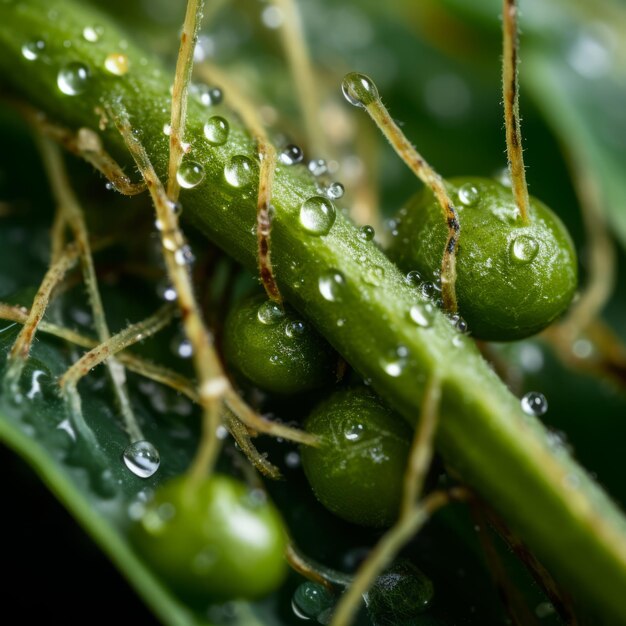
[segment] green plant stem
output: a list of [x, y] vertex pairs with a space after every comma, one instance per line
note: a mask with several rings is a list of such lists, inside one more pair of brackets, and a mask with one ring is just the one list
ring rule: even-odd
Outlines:
[[[447, 464], [496, 509], [562, 583], [601, 615], [598, 622], [626, 624], [626, 522], [614, 504], [564, 450], [553, 448], [542, 424], [522, 413], [518, 402], [481, 357], [470, 339], [457, 335], [445, 317], [437, 313], [430, 328], [418, 327], [408, 314], [412, 306], [423, 304], [419, 293], [373, 243], [361, 240], [357, 229], [339, 212], [329, 235], [320, 238], [306, 233], [298, 219], [301, 203], [318, 192], [305, 166], [281, 166], [275, 177], [273, 199], [275, 210], [272, 237], [272, 252], [278, 284], [289, 302], [299, 309], [374, 388], [412, 424], [417, 420], [426, 382], [436, 367], [442, 378], [441, 420], [436, 443]], [[123, 77], [108, 75], [102, 65], [107, 54], [118, 51], [120, 39], [127, 39], [108, 18], [87, 5], [73, 0], [23, 0], [0, 4], [0, 80], [47, 113], [51, 120], [77, 130], [82, 125], [98, 131], [102, 107], [119, 98], [129, 111], [160, 177], [167, 175], [168, 139], [161, 130], [168, 119], [171, 75], [130, 44], [126, 50], [131, 71]], [[187, 138], [191, 140], [193, 158], [206, 168], [202, 184], [180, 193], [186, 218], [252, 271], [256, 268], [256, 180], [244, 188], [233, 187], [224, 179], [224, 167], [233, 155], [245, 155], [256, 161], [254, 141], [225, 106], [206, 108], [191, 98], [188, 104]], [[82, 95], [64, 96], [57, 86], [57, 73], [68, 61], [88, 64], [92, 73]], [[202, 126], [214, 114], [224, 115], [230, 123], [230, 138], [224, 146], [212, 147], [203, 139]], [[109, 124], [101, 134], [105, 146], [119, 159], [130, 162], [118, 132]], [[36, 61], [29, 61], [21, 53], [23, 43], [43, 38], [46, 46]], [[80, 35], [85, 25], [102, 24], [105, 31], [98, 43], [85, 42]], [[327, 299], [330, 285], [335, 299]]]

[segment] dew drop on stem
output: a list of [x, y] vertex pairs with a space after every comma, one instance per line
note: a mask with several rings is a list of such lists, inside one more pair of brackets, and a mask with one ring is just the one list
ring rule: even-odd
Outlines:
[[538, 417], [544, 415], [548, 409], [548, 403], [546, 398], [541, 392], [529, 392], [524, 395], [521, 400], [521, 408], [525, 414]]
[[144, 440], [134, 442], [127, 446], [123, 453], [123, 460], [125, 465], [132, 473], [141, 478], [148, 478], [155, 474], [160, 465], [160, 456], [158, 450], [151, 442]]
[[326, 198], [319, 196], [313, 196], [305, 201], [301, 206], [299, 217], [302, 227], [309, 233], [313, 235], [320, 236], [328, 234], [336, 219], [336, 210], [333, 203]]

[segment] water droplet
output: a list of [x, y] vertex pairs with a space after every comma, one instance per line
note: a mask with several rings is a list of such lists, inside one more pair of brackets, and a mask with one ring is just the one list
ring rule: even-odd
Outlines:
[[36, 60], [45, 48], [45, 42], [42, 40], [36, 40], [32, 41], [29, 41], [23, 44], [21, 51], [24, 58], [30, 61]]
[[195, 257], [189, 245], [184, 245], [174, 251], [174, 256], [175, 260], [178, 265], [191, 265], [195, 261]]
[[301, 336], [305, 333], [307, 326], [303, 321], [299, 320], [293, 320], [288, 323], [285, 327], [285, 333], [289, 338], [293, 338]]
[[89, 25], [84, 28], [82, 33], [83, 37], [87, 42], [94, 43], [98, 42], [100, 38], [104, 31], [103, 27], [98, 25]]
[[112, 53], [107, 55], [104, 61], [104, 68], [111, 74], [118, 76], [123, 76], [129, 71], [129, 60], [127, 55], [123, 53]]
[[223, 99], [223, 91], [218, 87], [204, 85], [203, 84], [195, 86], [195, 92], [198, 99], [203, 106], [214, 106], [220, 104]]
[[403, 346], [399, 346], [398, 348], [392, 351], [385, 356], [381, 358], [380, 363], [386, 374], [394, 378], [401, 376], [408, 362], [408, 352], [407, 348]]
[[300, 163], [303, 159], [303, 154], [302, 149], [295, 145], [291, 144], [284, 148], [281, 152], [279, 156], [279, 161], [283, 164], [288, 166], [293, 165]]
[[175, 201], [168, 200], [167, 205], [171, 213], [176, 216], [180, 216], [182, 214], [182, 210], [183, 208], [181, 203], [177, 201]]
[[378, 91], [375, 85], [371, 79], [363, 74], [353, 72], [346, 75], [342, 82], [342, 91], [345, 98], [351, 105], [364, 108], [373, 102], [379, 99]]
[[177, 180], [180, 186], [186, 189], [190, 189], [195, 187], [201, 183], [205, 175], [204, 167], [200, 164], [194, 161], [183, 161], [177, 174]]
[[244, 155], [235, 155], [229, 160], [224, 169], [224, 175], [227, 182], [232, 186], [238, 188], [246, 187], [253, 182], [255, 175], [255, 165], [251, 159]]
[[421, 284], [421, 292], [423, 296], [427, 298], [431, 298], [435, 295], [436, 287], [434, 283], [428, 281]]
[[257, 311], [258, 320], [262, 323], [268, 325], [272, 325], [284, 318], [285, 314], [282, 308], [275, 302], [271, 300], [267, 300], [260, 305]]
[[185, 359], [191, 358], [193, 354], [193, 347], [190, 341], [185, 337], [181, 338], [176, 336], [172, 342], [172, 348], [174, 353], [179, 357]]
[[469, 329], [467, 323], [462, 316], [458, 314], [454, 314], [448, 317], [449, 321], [456, 331], [462, 334], [467, 333]]
[[84, 92], [87, 87], [91, 74], [88, 66], [80, 62], [70, 62], [61, 68], [57, 76], [57, 84], [61, 92], [66, 95], [71, 96], [79, 95]]
[[314, 159], [308, 162], [308, 167], [309, 171], [316, 177], [320, 176], [326, 173], [328, 168], [325, 159]]
[[280, 7], [272, 5], [268, 5], [262, 10], [261, 17], [263, 24], [267, 27], [271, 29], [277, 29], [283, 24], [284, 20], [284, 16], [283, 11]]
[[521, 408], [527, 415], [536, 416], [542, 416], [548, 411], [548, 402], [544, 395], [538, 392], [529, 392], [522, 397], [521, 402]]
[[360, 440], [364, 433], [364, 425], [359, 422], [350, 422], [344, 429], [344, 436], [348, 441], [355, 442]]
[[363, 225], [359, 230], [359, 238], [365, 241], [372, 241], [375, 236], [375, 231], [373, 227], [369, 225]]
[[520, 264], [526, 264], [532, 262], [537, 255], [539, 248], [538, 242], [532, 237], [528, 235], [519, 235], [510, 243], [510, 257], [513, 262]]
[[405, 282], [412, 286], [417, 287], [421, 285], [422, 281], [422, 277], [419, 271], [413, 270], [408, 272], [405, 278]]
[[409, 317], [415, 324], [423, 328], [427, 328], [431, 326], [433, 321], [433, 308], [431, 304], [421, 305], [422, 304], [412, 306], [409, 311]]
[[171, 124], [169, 123], [165, 123], [163, 126], [163, 134], [167, 136], [170, 136], [171, 134]]
[[301, 458], [298, 452], [294, 451], [289, 451], [285, 456], [285, 463], [288, 468], [295, 469], [301, 465]]
[[177, 293], [175, 289], [171, 284], [166, 282], [160, 283], [157, 287], [157, 295], [162, 299], [169, 302], [174, 302], [177, 298]]
[[344, 194], [344, 186], [339, 182], [332, 182], [328, 187], [326, 191], [327, 196], [332, 199], [337, 199], [341, 198]]
[[307, 619], [311, 620], [316, 619], [325, 610], [332, 607], [334, 602], [333, 596], [325, 587], [320, 584], [308, 581], [298, 586], [294, 593], [292, 600], [292, 607], [295, 614], [301, 619]]
[[536, 606], [535, 611], [536, 616], [540, 619], [545, 619], [543, 618], [549, 617], [555, 614], [555, 609], [551, 602], [541, 602]]
[[228, 139], [230, 128], [226, 119], [220, 116], [213, 116], [204, 124], [204, 134], [208, 142], [212, 145], [216, 146], [223, 145]]
[[342, 300], [342, 293], [345, 287], [346, 283], [344, 275], [340, 272], [336, 270], [330, 270], [321, 275], [318, 281], [318, 286], [320, 293], [324, 299], [330, 302], [338, 302]]
[[154, 445], [148, 441], [144, 440], [132, 442], [124, 451], [123, 456], [123, 460], [126, 466], [132, 473], [141, 478], [148, 478], [155, 474], [159, 467], [160, 463], [160, 456], [158, 451]]
[[333, 203], [326, 198], [319, 196], [313, 196], [305, 201], [301, 206], [299, 217], [302, 225], [307, 232], [318, 236], [327, 235], [335, 221], [336, 215], [336, 211]]
[[571, 67], [583, 77], [589, 79], [597, 79], [603, 77], [610, 71], [613, 59], [611, 47], [614, 42], [612, 37], [613, 33], [604, 24], [596, 24], [595, 28], [591, 28], [582, 32], [576, 37], [567, 54], [567, 59]]
[[458, 189], [458, 198], [461, 203], [466, 206], [473, 206], [477, 201], [480, 195], [479, 191], [476, 186], [470, 183], [466, 183]]

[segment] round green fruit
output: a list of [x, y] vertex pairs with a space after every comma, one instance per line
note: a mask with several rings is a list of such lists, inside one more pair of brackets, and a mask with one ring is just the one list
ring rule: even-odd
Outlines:
[[253, 599], [267, 595], [279, 587], [285, 578], [287, 565], [284, 555], [287, 541], [287, 535], [281, 516], [262, 491], [252, 490], [243, 483], [224, 475], [214, 475], [198, 485], [192, 485], [187, 477], [180, 477], [160, 486], [141, 519], [130, 531], [134, 546], [149, 566], [183, 598], [194, 603], [222, 602], [235, 599]]
[[224, 352], [230, 364], [256, 386], [275, 393], [292, 394], [317, 389], [333, 383], [337, 360], [336, 354], [327, 342], [306, 322], [287, 306], [283, 309], [264, 295], [258, 295], [237, 304], [226, 319], [224, 331]]
[[[535, 334], [550, 324], [567, 309], [577, 288], [577, 258], [571, 239], [564, 225], [551, 210], [535, 198], [530, 199], [529, 221], [525, 224], [519, 216], [511, 189], [494, 180], [478, 178], [455, 178], [445, 183], [457, 208], [461, 231], [458, 248], [456, 289], [459, 311], [468, 324], [469, 331], [477, 338], [498, 341], [516, 340]], [[417, 270], [427, 282], [439, 280], [443, 252], [448, 232], [440, 206], [429, 189], [424, 189], [414, 197], [400, 213], [396, 235], [388, 253], [406, 272]]]
[[320, 438], [321, 445], [317, 447], [302, 447], [301, 456], [305, 474], [316, 496], [325, 507], [347, 521], [366, 526], [381, 527], [390, 525], [397, 517], [401, 501], [403, 480], [412, 438], [412, 431], [401, 417], [385, 406], [371, 390], [359, 387], [346, 389], [336, 392], [316, 407], [305, 423], [306, 430]]

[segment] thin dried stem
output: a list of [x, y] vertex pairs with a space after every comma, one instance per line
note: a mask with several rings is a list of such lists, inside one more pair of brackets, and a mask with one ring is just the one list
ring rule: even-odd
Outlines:
[[[37, 135], [38, 145], [60, 216], [71, 230], [80, 255], [83, 277], [94, 319], [94, 325], [98, 339], [102, 343], [109, 339], [110, 335], [99, 290], [92, 256], [87, 227], [81, 207], [72, 189], [62, 156], [57, 145], [44, 135]], [[138, 429], [128, 395], [124, 369], [115, 359], [108, 359], [107, 366], [113, 388], [125, 426], [129, 432]], [[75, 420], [82, 420], [76, 411], [78, 405], [75, 401], [71, 407]]]
[[517, 67], [518, 63], [518, 49], [517, 0], [503, 0], [503, 90], [507, 151], [511, 178], [515, 200], [522, 221], [526, 223], [530, 222], [529, 209], [529, 199], [524, 166], [519, 108], [519, 88]]
[[246, 97], [222, 71], [207, 63], [202, 63], [197, 69], [199, 75], [207, 82], [216, 82], [224, 88], [225, 96], [228, 103], [237, 113], [256, 141], [260, 159], [259, 184], [257, 200], [257, 222], [256, 226], [257, 242], [257, 253], [259, 273], [264, 288], [269, 298], [278, 303], [282, 303], [282, 297], [275, 279], [271, 258], [271, 203], [274, 174], [277, 157], [275, 148], [270, 140], [255, 108]]
[[440, 377], [436, 374], [429, 379], [426, 387], [419, 420], [415, 433], [404, 478], [403, 495], [401, 506], [401, 517], [409, 515], [416, 504], [423, 487], [424, 481], [433, 457], [433, 442], [439, 418], [439, 411], [442, 390]]
[[291, 75], [295, 85], [305, 128], [307, 143], [311, 153], [322, 156], [328, 153], [324, 140], [324, 135], [321, 131], [318, 117], [319, 105], [319, 87], [317, 82], [306, 42], [306, 38], [300, 14], [294, 0], [272, 0], [274, 4], [283, 14], [283, 20], [280, 31], [284, 52], [290, 67]]
[[390, 564], [400, 550], [422, 527], [434, 512], [454, 499], [465, 499], [465, 492], [460, 490], [446, 492], [437, 491], [430, 494], [408, 514], [400, 518], [396, 523], [382, 538], [370, 553], [357, 572], [353, 582], [338, 603], [331, 622], [331, 626], [349, 626], [352, 622], [360, 605], [363, 596], [369, 589], [376, 579]]
[[208, 332], [202, 320], [200, 309], [194, 294], [191, 277], [185, 262], [188, 247], [178, 224], [178, 216], [171, 208], [171, 202], [155, 172], [148, 156], [143, 146], [133, 133], [126, 109], [119, 101], [110, 105], [110, 113], [145, 181], [152, 197], [160, 230], [163, 253], [169, 279], [176, 291], [185, 333], [193, 347], [193, 359], [199, 382], [199, 398], [203, 411], [203, 434], [197, 454], [190, 469], [191, 478], [194, 483], [203, 479], [206, 473], [212, 469], [219, 451], [219, 441], [215, 433], [221, 422], [220, 408], [222, 396], [230, 387]]
[[188, 0], [178, 55], [173, 89], [171, 111], [170, 154], [169, 162], [167, 194], [171, 201], [177, 201], [180, 191], [180, 186], [177, 179], [177, 173], [180, 167], [184, 152], [183, 145], [188, 98], [188, 86], [191, 79], [193, 67], [193, 56], [197, 38], [197, 34], [202, 15], [204, 0]]
[[391, 116], [379, 97], [366, 105], [366, 110], [399, 156], [414, 174], [431, 189], [441, 207], [448, 230], [448, 235], [443, 254], [441, 275], [442, 293], [444, 308], [449, 312], [457, 312], [457, 303], [455, 287], [456, 277], [456, 256], [461, 229], [457, 216], [457, 212], [440, 175], [430, 166], [409, 141]]
[[76, 246], [67, 246], [57, 261], [52, 264], [46, 273], [40, 285], [27, 318], [8, 355], [9, 366], [5, 377], [9, 385], [17, 385], [27, 359], [39, 325], [45, 313], [53, 290], [61, 281], [67, 272], [76, 262], [78, 255]]
[[327, 577], [319, 570], [317, 565], [306, 558], [295, 546], [291, 541], [287, 546], [285, 556], [290, 566], [293, 570], [309, 580], [325, 587], [330, 592], [334, 594], [334, 590], [333, 586]]

